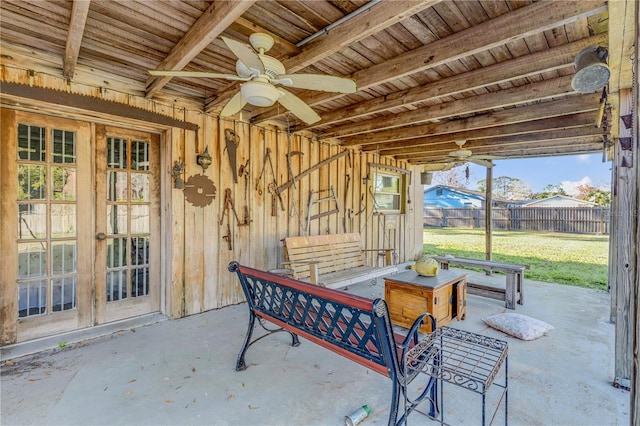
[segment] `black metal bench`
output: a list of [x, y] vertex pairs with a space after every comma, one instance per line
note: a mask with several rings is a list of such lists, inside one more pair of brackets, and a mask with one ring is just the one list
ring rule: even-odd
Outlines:
[[[423, 400], [430, 403], [429, 415], [435, 417], [437, 410], [437, 379], [430, 378], [425, 386], [417, 392], [418, 396], [414, 398], [408, 397], [408, 386], [428, 362], [437, 365], [437, 360], [431, 355], [416, 362], [405, 363], [406, 352], [419, 342], [419, 329], [427, 319], [431, 322], [431, 330], [435, 330], [435, 318], [426, 312], [418, 317], [406, 336], [394, 333], [386, 303], [383, 299], [370, 299], [336, 290], [326, 288], [241, 265], [232, 261], [228, 267], [229, 271], [237, 273], [249, 307], [249, 323], [244, 343], [237, 359], [236, 371], [246, 370], [245, 355], [248, 347], [257, 341], [275, 332], [286, 331], [292, 336], [292, 346], [300, 345], [298, 335], [347, 358], [367, 368], [390, 378], [392, 382], [392, 397], [388, 424], [392, 425], [404, 423], [407, 417]], [[256, 317], [268, 333], [252, 340]], [[401, 394], [403, 397], [403, 416], [397, 421]], [[274, 330], [265, 328], [264, 321], [268, 321], [280, 327]]]

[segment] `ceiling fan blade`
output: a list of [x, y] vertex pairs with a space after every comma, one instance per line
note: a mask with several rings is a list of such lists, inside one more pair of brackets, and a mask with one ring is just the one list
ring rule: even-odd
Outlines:
[[446, 171], [451, 169], [456, 166], [456, 162], [452, 162], [450, 163], [428, 163], [423, 165], [423, 171], [425, 172]]
[[467, 160], [475, 164], [489, 168], [492, 168], [494, 165], [493, 161], [476, 158], [470, 158]]
[[285, 74], [278, 76], [278, 82], [286, 86], [297, 88], [330, 92], [344, 93], [347, 94], [356, 92], [357, 88], [355, 80], [348, 78], [328, 75], [316, 74]]
[[277, 88], [283, 95], [278, 100], [285, 108], [295, 115], [301, 120], [308, 124], [312, 124], [321, 120], [321, 117], [310, 107], [303, 101], [292, 93], [281, 88]]
[[240, 91], [234, 95], [227, 103], [222, 110], [220, 114], [223, 117], [233, 116], [237, 113], [248, 103]]
[[252, 68], [258, 70], [260, 74], [265, 74], [265, 69], [263, 63], [258, 55], [251, 46], [229, 38], [221, 36], [221, 38], [227, 46], [242, 63], [249, 68]]
[[215, 78], [231, 80], [248, 81], [252, 77], [244, 78], [237, 75], [217, 73], [210, 72], [192, 71], [168, 70], [148, 70], [149, 74], [156, 76], [188, 77], [205, 78]]

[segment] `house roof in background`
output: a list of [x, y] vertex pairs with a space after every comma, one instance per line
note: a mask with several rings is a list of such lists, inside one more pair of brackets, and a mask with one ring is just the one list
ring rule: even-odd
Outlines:
[[562, 207], [562, 206], [573, 207], [577, 205], [598, 207], [599, 205], [596, 203], [567, 196], [561, 195], [554, 195], [546, 198], [529, 202], [523, 205], [523, 207], [534, 207], [539, 206], [545, 204], [557, 206]]

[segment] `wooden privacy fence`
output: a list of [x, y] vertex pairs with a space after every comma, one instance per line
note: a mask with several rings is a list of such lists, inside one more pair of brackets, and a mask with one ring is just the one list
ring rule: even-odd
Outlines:
[[[610, 209], [603, 207], [524, 207], [494, 208], [492, 210], [493, 229], [510, 230], [523, 230], [596, 234], [609, 234], [610, 218]], [[481, 208], [443, 208], [429, 207], [424, 209], [423, 226], [477, 228], [485, 228], [485, 210]]]

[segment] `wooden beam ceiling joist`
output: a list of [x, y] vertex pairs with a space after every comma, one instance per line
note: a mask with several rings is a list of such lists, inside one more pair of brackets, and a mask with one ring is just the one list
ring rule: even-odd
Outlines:
[[378, 145], [368, 145], [363, 151], [374, 151], [379, 152], [383, 155], [393, 155], [405, 153], [419, 153], [424, 151], [426, 147], [431, 147], [448, 145], [451, 151], [455, 141], [460, 140], [466, 140], [465, 149], [469, 148], [468, 143], [472, 140], [492, 140], [496, 138], [511, 137], [518, 135], [529, 135], [541, 132], [557, 131], [566, 129], [585, 128], [593, 129], [592, 134], [602, 134], [602, 129], [595, 129], [595, 111], [577, 114], [519, 123], [482, 129], [474, 131], [460, 132], [392, 142]]
[[[499, 16], [496, 18], [455, 33], [450, 36], [399, 55], [389, 60], [351, 74], [356, 80], [359, 90], [365, 90], [401, 77], [423, 71], [500, 46], [510, 41], [527, 37], [606, 11], [606, 0], [601, 0], [586, 1], [538, 2]], [[311, 106], [340, 98], [343, 94], [327, 93], [311, 98], [306, 91], [298, 95]], [[277, 108], [272, 107], [267, 110], [262, 110], [251, 120], [257, 123], [280, 116]]]
[[548, 118], [552, 117], [597, 110], [600, 95], [592, 94], [587, 95], [573, 96], [565, 99], [493, 112], [487, 114], [441, 123], [432, 123], [388, 130], [344, 138], [341, 145], [346, 146], [359, 146], [382, 143], [389, 141], [408, 139], [430, 135], [439, 135], [449, 133], [466, 131]]
[[[325, 58], [335, 53], [341, 49], [379, 32], [419, 12], [440, 2], [442, 0], [398, 1], [387, 1], [373, 7], [366, 12], [338, 26], [327, 33], [304, 46], [297, 55], [281, 61], [288, 73], [293, 73]], [[208, 112], [218, 108], [237, 92], [237, 84], [233, 88], [227, 89], [214, 99], [210, 100], [205, 107]]]
[[67, 38], [65, 51], [63, 72], [63, 76], [69, 78], [73, 77], [80, 49], [90, 5], [90, 0], [86, 0], [82, 1], [73, 1], [68, 36]]
[[466, 98], [445, 103], [427, 106], [408, 112], [390, 115], [334, 127], [328, 132], [320, 136], [325, 137], [338, 138], [399, 127], [411, 125], [463, 115], [546, 100], [567, 95], [578, 95], [571, 86], [572, 76], [565, 76], [525, 85], [521, 87], [515, 87], [495, 92]]
[[[563, 141], [563, 145], [558, 145], [558, 141], [551, 141], [547, 143], [538, 143], [535, 148], [514, 147], [513, 149], [506, 149], [501, 156], [496, 160], [501, 160], [523, 158], [532, 158], [550, 156], [592, 154], [602, 152], [603, 148], [602, 136], [578, 138]], [[456, 160], [447, 156], [435, 156], [431, 157], [425, 156], [413, 156], [407, 161], [412, 164], [442, 163], [459, 162], [463, 163], [469, 161], [464, 159]]]
[[[556, 140], [562, 140], [592, 137], [602, 137], [602, 129], [598, 129], [592, 126], [582, 127], [534, 132], [504, 136], [498, 136], [493, 138], [468, 140], [464, 145], [464, 149], [468, 149], [472, 151], [474, 155], [494, 155], [499, 156], [505, 151], [516, 145], [536, 144]], [[403, 150], [401, 146], [392, 150], [381, 150], [379, 155], [391, 155], [398, 159], [409, 159], [415, 156], [422, 156], [427, 155], [432, 156], [441, 155], [446, 156], [451, 152], [459, 148], [452, 141], [448, 144], [439, 144], [423, 146], [421, 150]]]
[[313, 126], [301, 126], [294, 130], [298, 130], [321, 127], [347, 120], [351, 120], [376, 113], [389, 111], [395, 108], [412, 105], [433, 99], [479, 89], [488, 86], [500, 84], [534, 75], [552, 71], [570, 66], [572, 67], [576, 55], [585, 48], [593, 45], [606, 44], [607, 34], [600, 34], [553, 48], [520, 57], [439, 80], [420, 86], [379, 97], [335, 110], [325, 114], [321, 114], [322, 120]]
[[[174, 47], [164, 60], [155, 68], [159, 70], [180, 70], [190, 62], [218, 36], [248, 9], [257, 0], [244, 0], [239, 2], [233, 1], [214, 1]], [[150, 77], [146, 84], [146, 97], [152, 97], [173, 78], [168, 76], [166, 77]]]

